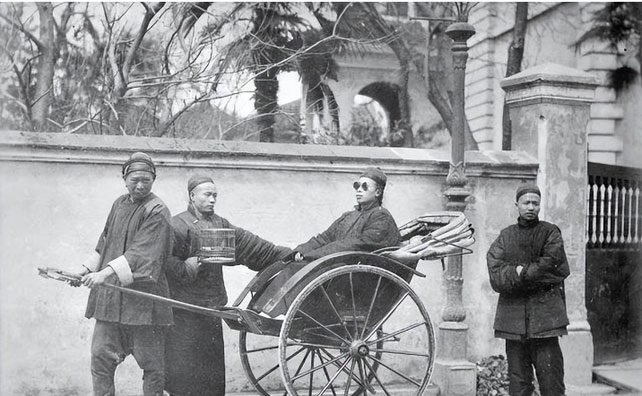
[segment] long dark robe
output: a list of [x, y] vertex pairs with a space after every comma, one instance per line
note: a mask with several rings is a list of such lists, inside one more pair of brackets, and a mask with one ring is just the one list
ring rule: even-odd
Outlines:
[[[132, 202], [128, 194], [120, 197], [113, 204], [103, 231], [95, 249], [101, 255], [98, 270], [105, 268], [110, 261], [120, 256], [125, 256], [135, 281], [130, 288], [163, 296], [169, 296], [168, 284], [164, 270], [164, 263], [171, 253], [171, 240], [170, 213], [163, 202], [151, 192], [147, 197], [137, 202]], [[134, 296], [103, 287], [91, 289], [85, 314], [87, 318], [130, 325], [168, 325], [173, 323], [171, 308], [141, 297]], [[113, 276], [107, 282], [118, 283], [117, 277]]]
[[[227, 296], [220, 264], [202, 264], [194, 281], [188, 277], [184, 262], [188, 258], [196, 255], [196, 239], [199, 230], [211, 228], [231, 228], [235, 230], [235, 265], [244, 265], [256, 271], [260, 270], [289, 254], [291, 249], [275, 245], [241, 228], [233, 226], [229, 221], [215, 214], [203, 219], [198, 219], [191, 205], [188, 210], [173, 217], [172, 222], [174, 240], [172, 257], [167, 261], [166, 270], [170, 284], [171, 298], [190, 303], [210, 307], [221, 306], [227, 304]], [[220, 319], [175, 309], [175, 325], [168, 334], [166, 346], [166, 390], [170, 393], [183, 396], [192, 395], [223, 395], [225, 391], [225, 365], [222, 327]]]

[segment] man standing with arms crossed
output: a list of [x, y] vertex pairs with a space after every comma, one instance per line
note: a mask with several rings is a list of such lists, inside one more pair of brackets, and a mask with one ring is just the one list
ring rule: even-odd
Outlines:
[[164, 384], [164, 352], [165, 328], [173, 322], [171, 309], [147, 299], [123, 293], [116, 290], [99, 286], [106, 283], [114, 284], [163, 296], [168, 296], [168, 284], [163, 269], [165, 261], [171, 253], [171, 242], [170, 213], [163, 202], [150, 191], [156, 176], [155, 165], [147, 154], [139, 152], [131, 155], [122, 168], [122, 174], [128, 193], [116, 199], [112, 207], [94, 253], [84, 264], [81, 272], [83, 284], [91, 288], [85, 317], [96, 319], [91, 346], [91, 367], [94, 395], [105, 396], [115, 394], [114, 379], [115, 369], [131, 353], [143, 371], [143, 395], [148, 396], [162, 396]]
[[565, 302], [564, 280], [570, 273], [559, 228], [551, 223], [539, 220], [541, 193], [536, 185], [522, 185], [516, 191], [516, 204], [519, 214], [518, 223], [505, 228], [491, 246], [486, 256], [491, 286], [499, 294], [494, 327], [496, 337], [505, 339], [510, 384], [509, 389], [510, 396], [529, 396], [534, 392], [533, 367], [536, 374], [542, 396], [561, 396], [565, 394], [563, 357], [557, 337], [567, 334], [568, 321]]

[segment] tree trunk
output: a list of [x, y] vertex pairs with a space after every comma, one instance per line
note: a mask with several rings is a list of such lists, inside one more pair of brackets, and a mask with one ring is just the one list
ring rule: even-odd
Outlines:
[[[306, 90], [305, 101], [303, 97], [301, 100], [305, 106], [306, 122], [307, 134], [310, 136], [321, 133], [321, 130], [325, 127], [324, 112], [324, 94], [321, 85], [320, 77], [317, 73], [313, 72], [311, 73], [307, 73], [302, 79], [302, 83], [305, 84]], [[318, 125], [314, 125], [315, 118], [319, 120]]]
[[259, 129], [259, 142], [274, 142], [274, 133], [275, 113], [277, 109], [277, 99], [279, 83], [277, 77], [280, 68], [271, 66], [281, 58], [282, 54], [275, 44], [279, 37], [279, 31], [274, 25], [274, 21], [280, 19], [277, 10], [280, 6], [276, 3], [255, 3], [252, 8], [253, 10], [251, 34], [255, 36], [261, 41], [268, 44], [259, 45], [250, 50], [254, 69], [257, 73], [254, 79], [255, 88], [254, 99], [254, 107], [257, 112], [256, 124]]
[[257, 113], [257, 124], [259, 131], [259, 142], [274, 142], [274, 132], [273, 127], [275, 120], [275, 114], [277, 107], [277, 96], [279, 84], [277, 78], [277, 72], [272, 68], [258, 74], [254, 80], [255, 86], [255, 95], [254, 106]]
[[[516, 2], [515, 19], [515, 23], [513, 31], [512, 41], [509, 46], [506, 73], [506, 77], [516, 74], [520, 72], [523, 58], [526, 30], [527, 26], [528, 6], [528, 2]], [[502, 119], [502, 150], [511, 150], [511, 141], [512, 137], [511, 124], [508, 106], [504, 100]]]
[[[449, 87], [452, 83], [448, 78], [447, 69], [451, 74], [452, 66], [452, 62], [446, 62], [447, 56], [450, 60], [452, 56], [449, 45], [451, 41], [445, 34], [443, 30], [435, 32], [436, 37], [432, 42], [438, 44], [433, 48], [437, 51], [435, 56], [430, 58], [429, 65], [433, 65], [428, 74], [423, 73], [424, 82], [428, 91], [428, 99], [435, 108], [441, 117], [450, 135], [452, 136], [453, 113], [450, 96]], [[465, 150], [478, 150], [478, 145], [472, 134], [467, 118], [464, 118]], [[414, 58], [416, 70], [423, 70], [425, 61], [419, 58]]]
[[399, 76], [399, 80], [398, 80], [400, 88], [398, 94], [398, 99], [400, 114], [400, 118], [398, 128], [402, 130], [404, 147], [414, 147], [414, 138], [411, 123], [410, 105], [409, 101], [408, 88], [410, 69], [409, 64], [412, 58], [411, 54], [405, 43], [401, 41], [401, 38], [397, 38], [396, 40], [392, 41], [389, 45], [395, 54], [400, 65]]
[[[431, 103], [439, 113], [451, 136], [452, 134], [453, 113], [450, 100], [446, 93], [443, 92], [437, 85], [434, 80], [429, 81], [428, 98]], [[464, 118], [464, 125], [465, 147], [466, 150], [478, 150], [478, 146], [471, 131], [467, 118]]]
[[642, 26], [642, 3], [634, 3], [637, 9], [638, 23], [638, 47], [637, 52], [635, 56], [637, 60], [639, 65], [638, 80], [642, 86], [642, 34], [641, 30]]
[[328, 104], [328, 109], [330, 116], [331, 120], [330, 125], [330, 131], [333, 136], [337, 136], [340, 132], [339, 107], [337, 103], [333, 92], [329, 86], [325, 83], [321, 83], [321, 88], [326, 99]]
[[299, 106], [299, 130], [298, 143], [302, 144], [312, 137], [312, 121], [310, 116], [309, 118], [308, 104], [307, 106], [308, 98], [309, 84], [304, 80], [302, 81], [301, 96]]
[[39, 25], [39, 40], [41, 44], [39, 47], [40, 54], [37, 66], [37, 77], [35, 95], [32, 108], [33, 124], [34, 130], [39, 131], [45, 130], [53, 93], [52, 91], [55, 61], [54, 50], [54, 31], [53, 6], [49, 1], [42, 3], [36, 3], [40, 20]]

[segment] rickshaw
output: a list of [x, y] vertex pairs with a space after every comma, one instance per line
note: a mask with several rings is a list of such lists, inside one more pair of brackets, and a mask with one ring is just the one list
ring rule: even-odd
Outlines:
[[[256, 391], [262, 395], [366, 395], [375, 393], [421, 395], [429, 384], [435, 355], [434, 331], [429, 315], [420, 297], [409, 285], [414, 276], [426, 277], [416, 269], [420, 259], [443, 261], [444, 257], [469, 253], [474, 231], [461, 212], [437, 212], [424, 215], [400, 227], [403, 242], [401, 247], [392, 247], [373, 252], [343, 252], [332, 254], [311, 262], [297, 272], [273, 295], [258, 305], [259, 298], [272, 280], [288, 263], [278, 262], [261, 271], [251, 280], [232, 305], [211, 309], [115, 285], [103, 285], [178, 308], [223, 319], [229, 327], [239, 332], [238, 347], [243, 370]], [[54, 268], [39, 268], [40, 276], [71, 282], [79, 282], [77, 277]]]

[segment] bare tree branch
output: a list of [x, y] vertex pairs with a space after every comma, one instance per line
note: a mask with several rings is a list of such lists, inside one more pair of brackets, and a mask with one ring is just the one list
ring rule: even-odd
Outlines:
[[64, 10], [60, 17], [60, 23], [57, 23], [54, 18], [53, 22], [56, 34], [55, 35], [55, 45], [56, 57], [60, 56], [61, 48], [66, 42], [66, 34], [68, 26], [67, 26], [70, 19], [73, 14], [74, 8], [74, 3], [67, 3]]
[[179, 111], [175, 114], [173, 114], [171, 118], [161, 124], [161, 126], [157, 129], [157, 133], [156, 133], [151, 136], [164, 136], [167, 132], [170, 126], [174, 124], [179, 117], [186, 111], [190, 108], [197, 103], [202, 102], [209, 94], [209, 92], [205, 92], [188, 105], [185, 106]]
[[36, 36], [26, 29], [22, 23], [17, 23], [14, 21], [8, 18], [2, 14], [0, 14], [0, 18], [1, 18], [7, 22], [12, 26], [17, 29], [21, 32], [40, 49], [42, 49], [43, 45], [43, 44]]
[[55, 62], [54, 40], [53, 5], [49, 2], [36, 3], [39, 16], [39, 30], [40, 46], [38, 46], [40, 53], [37, 66], [38, 76], [36, 83], [35, 98], [32, 102], [32, 109], [33, 125], [36, 130], [43, 130], [46, 124], [46, 120], [49, 116], [50, 106], [52, 99], [52, 93]]
[[[23, 74], [24, 70], [20, 71], [13, 56], [5, 47], [0, 47], [7, 57], [10, 59], [12, 68], [16, 76], [17, 81], [21, 98], [20, 99], [14, 98], [22, 107], [28, 122], [33, 130], [32, 109], [30, 100], [30, 96], [28, 92], [28, 87], [24, 80]], [[25, 66], [25, 69], [30, 62], [32, 62], [30, 58]]]
[[137, 34], [133, 43], [128, 50], [124, 63], [123, 61], [122, 71], [124, 82], [127, 82], [131, 70], [131, 65], [143, 39], [148, 30], [148, 27], [152, 19], [160, 10], [165, 4], [163, 1], [151, 7], [144, 3], [140, 3], [144, 6], [146, 11]]
[[83, 26], [87, 31], [92, 39], [96, 48], [101, 51], [105, 44], [102, 42], [96, 29], [88, 14], [87, 9], [83, 14]]

